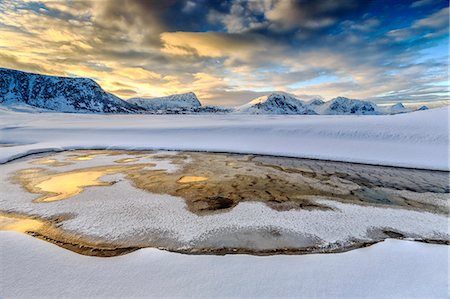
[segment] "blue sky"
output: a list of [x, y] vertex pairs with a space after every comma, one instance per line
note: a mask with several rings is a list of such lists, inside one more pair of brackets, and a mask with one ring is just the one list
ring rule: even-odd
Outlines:
[[89, 1], [0, 1], [0, 66], [55, 75], [84, 76], [94, 78], [106, 89], [124, 98], [139, 96], [159, 96], [190, 91], [195, 91], [203, 103], [219, 105], [239, 105], [252, 98], [271, 91], [285, 91], [301, 96], [322, 95], [326, 100], [339, 96], [372, 100], [381, 103], [400, 101], [415, 103], [440, 102], [448, 99], [448, 48], [449, 14], [448, 1], [430, 0], [406, 1], [364, 1], [336, 0], [308, 1], [278, 0], [242, 1], [180, 1], [176, 0], [158, 1], [131, 0]]

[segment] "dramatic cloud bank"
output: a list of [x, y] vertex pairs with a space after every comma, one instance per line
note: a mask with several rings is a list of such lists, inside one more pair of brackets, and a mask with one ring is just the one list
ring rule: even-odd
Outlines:
[[193, 91], [207, 104], [238, 105], [253, 97], [275, 90], [297, 94], [322, 95], [327, 99], [339, 95], [355, 98], [366, 98], [382, 103], [395, 101], [436, 102], [448, 100], [448, 47], [449, 9], [447, 0], [387, 1], [326, 0], [322, 1], [297, 0], [225, 1], [182, 1], [178, 0], [156, 1], [135, 0], [79, 1], [10, 0], [0, 2], [0, 66], [55, 75], [87, 76], [95, 79], [107, 90], [125, 98], [141, 96], [151, 97]]

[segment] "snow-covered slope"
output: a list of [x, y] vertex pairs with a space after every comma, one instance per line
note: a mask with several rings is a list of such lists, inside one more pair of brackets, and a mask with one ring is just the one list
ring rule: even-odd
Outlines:
[[349, 114], [362, 115], [374, 115], [381, 114], [376, 104], [368, 101], [357, 100], [344, 97], [337, 97], [321, 105], [318, 105], [315, 109], [316, 113], [320, 114], [333, 115], [345, 115]]
[[0, 283], [1, 296], [7, 298], [97, 298], [101, 295], [106, 298], [304, 298], [448, 298], [447, 252], [448, 246], [397, 240], [390, 240], [368, 247], [337, 254], [256, 256], [246, 255], [227, 255], [223, 256], [201, 255], [186, 255], [147, 248], [122, 256], [110, 258], [90, 257], [79, 255], [36, 238], [15, 232], [0, 232], [0, 260], [4, 274]]
[[201, 103], [193, 92], [188, 92], [190, 93], [178, 94], [156, 98], [133, 98], [128, 100], [127, 102], [138, 106], [147, 112], [156, 113], [181, 113], [198, 112], [199, 108], [201, 107]]
[[383, 115], [358, 117], [354, 115], [323, 116], [317, 115], [292, 116], [274, 115], [205, 114], [197, 115], [111, 115], [47, 113], [44, 117], [40, 114], [15, 112], [0, 109], [0, 142], [8, 145], [0, 148], [0, 163], [7, 161], [26, 154], [51, 150], [96, 148], [123, 149], [159, 149], [208, 151], [279, 155], [385, 165], [448, 170], [448, 144], [449, 140], [448, 117], [448, 107], [395, 115]]
[[10, 69], [0, 68], [0, 104], [13, 107], [28, 105], [30, 106], [62, 112], [106, 113], [123, 113], [136, 112], [138, 108], [105, 91], [93, 80], [86, 78], [74, 78], [49, 76], [24, 72]]
[[244, 105], [237, 107], [235, 111], [239, 113], [252, 114], [299, 114], [308, 115], [317, 114], [310, 107], [303, 102], [298, 99], [294, 96], [286, 93], [279, 92], [259, 97], [255, 99]]

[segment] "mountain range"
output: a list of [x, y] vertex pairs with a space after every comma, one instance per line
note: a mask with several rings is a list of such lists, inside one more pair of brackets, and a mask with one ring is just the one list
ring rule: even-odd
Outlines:
[[[284, 92], [275, 92], [252, 100], [246, 104], [235, 108], [228, 108], [216, 106], [203, 106], [193, 92], [156, 98], [133, 98], [126, 101], [112, 94], [105, 91], [92, 79], [82, 78], [59, 77], [30, 73], [0, 67], [0, 105], [11, 109], [31, 111], [51, 111], [81, 113], [131, 113], [154, 114], [178, 114], [211, 113], [262, 114], [313, 115], [372, 115], [406, 113], [414, 110], [405, 107], [401, 102], [389, 107], [379, 107], [374, 102], [338, 97], [326, 102], [320, 96], [307, 101], [303, 101], [295, 96]], [[428, 109], [425, 105], [418, 110]]]

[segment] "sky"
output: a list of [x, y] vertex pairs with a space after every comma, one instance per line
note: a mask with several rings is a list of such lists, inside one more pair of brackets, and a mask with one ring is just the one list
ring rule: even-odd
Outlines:
[[230, 106], [244, 104], [253, 98], [274, 91], [282, 91], [294, 94], [306, 99], [318, 95], [327, 100], [337, 96], [371, 100], [379, 104], [398, 102], [433, 105], [449, 99], [448, 87], [449, 29], [449, 5], [447, 0], [388, 1], [382, 0], [323, 0], [319, 1], [299, 0], [268, 0], [250, 1], [238, 0], [196, 1], [166, 0], [32, 1], [0, 0], [0, 67], [60, 76], [78, 76], [93, 78], [106, 90], [124, 99], [135, 97], [155, 97], [194, 91], [204, 104]]

